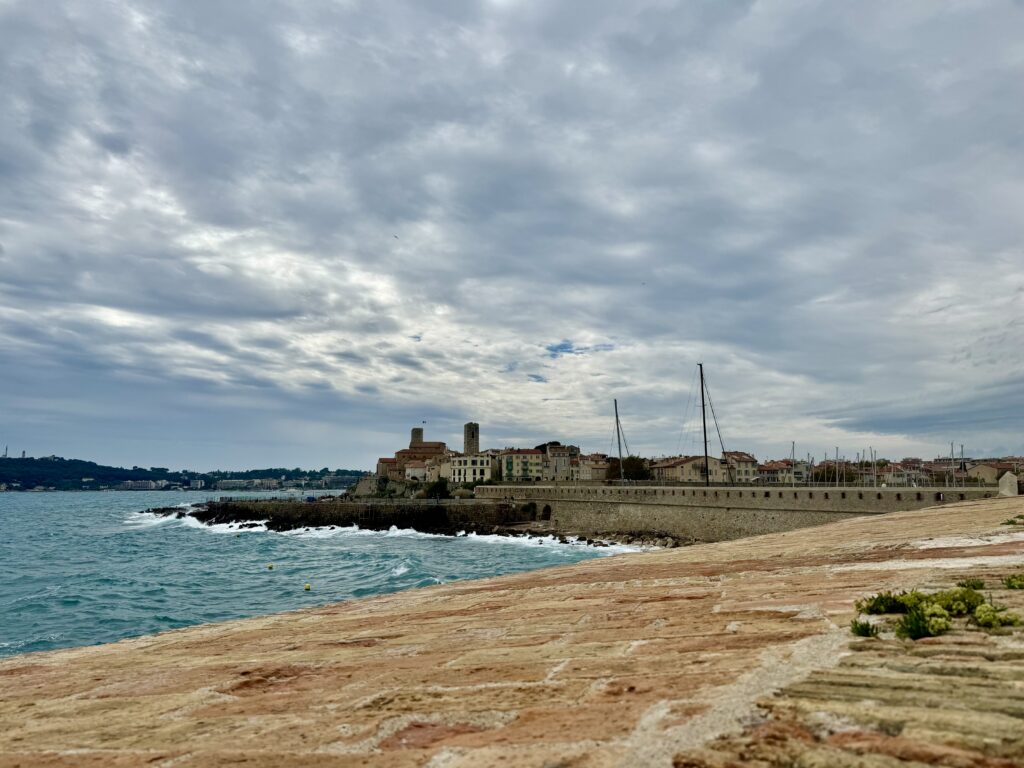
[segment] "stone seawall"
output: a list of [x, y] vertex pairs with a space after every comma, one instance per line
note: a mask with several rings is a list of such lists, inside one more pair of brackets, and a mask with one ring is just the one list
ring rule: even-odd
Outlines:
[[955, 502], [991, 498], [998, 492], [992, 488], [808, 488], [732, 487], [626, 486], [524, 485], [478, 486], [476, 496], [482, 499], [511, 499], [516, 504], [535, 503], [541, 519], [550, 519], [554, 528], [562, 532], [600, 535], [622, 531], [657, 530], [675, 536], [707, 541], [722, 541], [751, 535], [786, 531], [838, 521], [852, 517], [932, 507]]

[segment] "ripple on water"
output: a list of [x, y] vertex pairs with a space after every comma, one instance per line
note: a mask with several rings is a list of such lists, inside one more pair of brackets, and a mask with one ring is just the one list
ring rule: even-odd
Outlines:
[[[123, 637], [204, 622], [231, 619], [472, 578], [534, 569], [611, 553], [557, 542], [499, 537], [445, 537], [397, 528], [379, 533], [351, 527], [306, 528], [284, 533], [224, 526], [205, 527], [193, 519], [140, 513], [148, 507], [187, 506], [198, 496], [175, 492], [4, 494], [3, 533], [0, 554], [8, 570], [0, 584], [0, 655], [117, 640]], [[307, 581], [314, 586], [308, 593], [302, 588]]]

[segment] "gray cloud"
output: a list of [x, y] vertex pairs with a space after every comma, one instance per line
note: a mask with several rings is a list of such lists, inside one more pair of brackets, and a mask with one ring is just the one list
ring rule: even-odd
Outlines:
[[606, 449], [611, 397], [619, 397], [636, 450], [673, 453], [693, 430], [687, 404], [696, 360], [705, 360], [729, 445], [781, 456], [792, 439], [818, 455], [833, 444], [926, 454], [955, 439], [977, 450], [1024, 451], [1020, 435], [1024, 278], [1019, 40], [1024, 32], [1021, 4], [733, 3], [458, 1], [427, 4], [132, 2], [0, 5], [0, 369], [0, 440], [42, 454], [54, 452], [133, 464], [370, 464], [425, 418], [433, 436], [458, 443], [461, 420], [480, 420], [488, 445], [561, 439]]

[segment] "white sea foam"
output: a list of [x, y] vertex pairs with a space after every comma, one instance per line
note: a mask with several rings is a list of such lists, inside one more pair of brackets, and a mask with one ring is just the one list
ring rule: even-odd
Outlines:
[[389, 575], [396, 577], [401, 576], [409, 572], [410, 568], [408, 564], [404, 561], [395, 566], [391, 571]]
[[154, 527], [171, 521], [177, 519], [174, 515], [160, 515], [148, 512], [133, 512], [123, 521], [123, 525], [133, 528], [139, 528], [141, 529]]
[[[556, 552], [567, 552], [580, 547], [591, 547], [602, 556], [645, 551], [658, 548], [611, 543], [601, 547], [593, 547], [580, 537], [568, 537], [563, 541], [555, 536], [479, 534], [462, 530], [455, 536], [483, 543], [502, 545], [544, 547]], [[280, 535], [296, 538], [319, 539], [353, 536], [372, 536], [392, 538], [436, 539], [452, 538], [448, 534], [425, 533], [412, 528], [399, 528], [393, 525], [385, 531], [360, 528], [356, 523], [350, 526], [335, 526], [307, 527], [275, 532]], [[268, 532], [266, 520], [256, 521], [256, 527], [241, 527], [250, 523], [205, 524], [190, 515], [180, 518], [172, 516], [163, 517], [149, 513], [133, 513], [133, 518], [146, 518], [140, 522], [127, 524], [142, 527], [156, 525], [171, 520], [177, 520], [185, 527], [194, 528], [216, 533]], [[192, 505], [178, 505], [188, 507]]]
[[378, 532], [362, 529], [357, 525], [352, 526], [332, 527], [310, 527], [293, 529], [279, 532], [279, 535], [297, 538], [309, 538], [314, 539], [329, 538], [341, 536], [356, 536], [383, 535]]
[[[263, 532], [267, 531], [266, 524], [269, 521], [264, 520], [256, 521], [249, 521], [242, 523], [232, 523], [206, 524], [191, 516], [186, 516], [178, 520], [183, 527], [191, 528], [219, 534], [236, 534], [250, 532]], [[255, 526], [251, 525], [255, 522]]]
[[385, 536], [392, 537], [425, 538], [451, 538], [444, 534], [423, 533], [411, 528], [400, 529], [393, 524], [384, 534]]

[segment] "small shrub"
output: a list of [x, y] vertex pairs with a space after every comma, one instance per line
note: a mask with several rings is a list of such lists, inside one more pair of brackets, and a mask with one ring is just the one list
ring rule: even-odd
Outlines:
[[856, 601], [855, 606], [859, 612], [872, 615], [899, 613], [906, 613], [911, 604], [917, 604], [918, 600], [916, 596], [920, 594], [915, 592], [908, 593], [904, 591], [897, 594], [890, 591], [884, 591], [875, 595]]
[[1006, 626], [1017, 626], [1021, 624], [1021, 618], [1013, 613], [1008, 612], [1005, 607], [998, 607], [990, 603], [984, 603], [973, 610], [972, 622], [982, 629], [996, 629]]
[[926, 596], [927, 602], [938, 605], [944, 609], [952, 616], [968, 616], [979, 606], [985, 603], [984, 595], [972, 588], [961, 587], [956, 589], [947, 590]]
[[879, 633], [879, 627], [871, 622], [854, 618], [851, 622], [851, 631], [854, 635], [862, 637], [877, 637]]
[[896, 625], [896, 634], [900, 637], [915, 640], [925, 637], [931, 637], [943, 634], [950, 629], [949, 613], [938, 604], [926, 602], [909, 609]]
[[1002, 525], [1024, 525], [1024, 514], [1021, 514], [1003, 521]]
[[978, 590], [984, 589], [985, 585], [984, 579], [976, 578], [968, 578], [957, 582], [957, 586], [965, 589]]
[[1008, 589], [1013, 589], [1015, 590], [1024, 589], [1024, 573], [1017, 574], [1014, 574], [1006, 577], [1002, 580], [1004, 585]]

